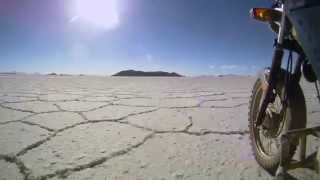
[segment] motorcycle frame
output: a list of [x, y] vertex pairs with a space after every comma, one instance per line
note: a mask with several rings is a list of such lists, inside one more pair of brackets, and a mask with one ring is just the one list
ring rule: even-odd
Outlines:
[[[289, 30], [291, 25], [287, 17], [286, 10], [286, 6], [284, 2], [281, 5], [282, 12], [281, 21], [279, 28], [277, 39], [274, 50], [271, 67], [268, 73], [268, 77], [267, 81], [263, 86], [263, 98], [258, 114], [256, 121], [256, 126], [260, 126], [263, 122], [263, 121], [268, 104], [273, 102], [275, 98], [274, 90], [279, 82], [279, 76], [281, 69], [282, 61], [284, 54], [284, 50], [294, 51], [299, 55], [292, 73], [292, 77], [285, 88], [285, 93], [290, 93], [290, 88], [295, 87], [289, 84], [295, 83], [299, 83], [301, 76], [301, 67], [303, 62], [306, 61], [306, 57], [303, 51], [296, 41], [285, 37], [287, 37], [291, 34]], [[316, 127], [291, 130], [282, 133], [280, 137], [280, 161], [279, 166], [276, 173], [276, 178], [284, 179], [287, 176], [286, 171], [289, 169], [293, 169], [301, 167], [304, 167], [313, 169], [320, 168], [315, 166], [320, 163], [320, 160], [316, 160], [314, 156], [306, 158], [306, 135], [313, 135], [320, 138], [320, 126]], [[301, 161], [287, 162], [283, 159], [283, 155], [289, 153], [289, 149], [290, 143], [293, 139], [299, 137], [300, 141], [300, 152], [299, 156]], [[291, 72], [285, 74], [291, 76]]]

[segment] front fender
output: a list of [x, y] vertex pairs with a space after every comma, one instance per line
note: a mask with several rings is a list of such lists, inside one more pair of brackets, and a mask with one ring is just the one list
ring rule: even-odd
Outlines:
[[[270, 69], [271, 68], [267, 67], [265, 68], [259, 72], [258, 77], [261, 80], [262, 84], [262, 89], [265, 96], [266, 93], [269, 85]], [[286, 70], [282, 69], [281, 69], [279, 74], [275, 77], [277, 77], [277, 84], [273, 85], [277, 90], [285, 90], [279, 88], [283, 88], [286, 80], [287, 75], [288, 75]], [[291, 87], [288, 90], [291, 91], [291, 88], [295, 87], [297, 86], [292, 86], [292, 84], [296, 84], [299, 82], [294, 81], [294, 78], [292, 78], [292, 81], [290, 83], [291, 85], [287, 87]]]
[[262, 86], [263, 93], [265, 94], [268, 88], [269, 84], [268, 82], [270, 74], [270, 69], [271, 68], [267, 67], [265, 68], [259, 72], [258, 77], [261, 81], [262, 83], [261, 87]]

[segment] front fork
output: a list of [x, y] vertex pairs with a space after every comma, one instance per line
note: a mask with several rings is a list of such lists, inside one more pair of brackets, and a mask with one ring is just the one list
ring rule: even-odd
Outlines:
[[278, 82], [281, 69], [281, 65], [284, 51], [283, 52], [283, 48], [281, 45], [277, 44], [273, 55], [272, 64], [270, 69], [270, 73], [268, 78], [268, 82], [263, 84], [263, 94], [264, 94], [261, 106], [260, 106], [256, 122], [256, 126], [260, 126], [263, 122], [263, 121], [268, 104], [273, 102], [275, 98], [275, 96], [274, 89], [275, 89]]
[[272, 60], [272, 64], [270, 70], [270, 74], [268, 79], [268, 83], [263, 84], [263, 100], [259, 110], [255, 126], [260, 126], [263, 122], [264, 116], [269, 103], [273, 102], [275, 98], [275, 95], [274, 90], [277, 84], [279, 74], [280, 74], [282, 60], [284, 52], [282, 44], [283, 44], [285, 34], [287, 30], [285, 7], [286, 6], [282, 5], [282, 11], [283, 9], [281, 20], [281, 24], [279, 29], [278, 38], [275, 47], [275, 49]]

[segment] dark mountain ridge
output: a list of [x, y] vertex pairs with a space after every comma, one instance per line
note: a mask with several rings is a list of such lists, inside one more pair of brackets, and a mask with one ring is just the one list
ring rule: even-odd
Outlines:
[[111, 76], [151, 76], [155, 77], [153, 76], [164, 77], [181, 77], [183, 76], [174, 72], [168, 73], [170, 72], [157, 71], [153, 71], [147, 72], [143, 71], [127, 70], [123, 70], [125, 71], [121, 71]]

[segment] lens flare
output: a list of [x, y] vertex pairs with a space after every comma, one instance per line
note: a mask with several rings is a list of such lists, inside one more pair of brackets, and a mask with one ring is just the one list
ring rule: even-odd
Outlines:
[[119, 17], [117, 9], [117, 0], [74, 0], [73, 7], [74, 11], [74, 15], [69, 22], [73, 22], [78, 20], [82, 20], [100, 27], [102, 27], [106, 29], [113, 29], [117, 27], [119, 23]]

